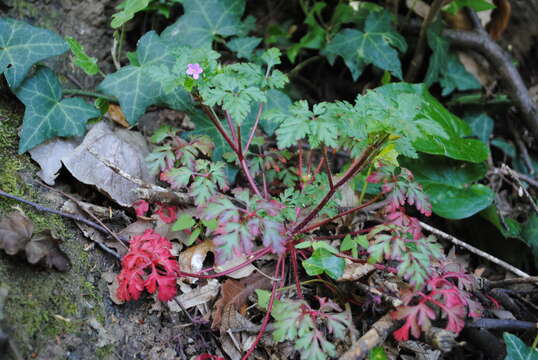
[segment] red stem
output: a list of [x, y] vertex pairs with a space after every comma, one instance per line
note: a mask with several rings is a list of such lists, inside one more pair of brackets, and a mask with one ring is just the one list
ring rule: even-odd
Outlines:
[[244, 153], [247, 153], [250, 145], [253, 139], [260, 120], [262, 112], [263, 112], [263, 103], [260, 103], [258, 107], [258, 111], [256, 117], [255, 122], [250, 132], [246, 145], [244, 149]]
[[329, 163], [327, 153], [327, 149], [325, 146], [323, 149], [323, 163], [325, 164], [330, 187], [332, 189], [334, 188], [333, 177], [332, 179], [332, 174]]
[[356, 207], [343, 212], [338, 214], [331, 218], [327, 219], [326, 219], [308, 227], [303, 229], [296, 233], [299, 234], [309, 232], [315, 229], [335, 220], [339, 218], [350, 214], [354, 212], [362, 209], [376, 202], [381, 196], [382, 195], [377, 195], [377, 196], [367, 202], [360, 205]]
[[292, 230], [292, 235], [299, 233], [311, 220], [315, 218], [335, 193], [338, 188], [343, 185], [357, 173], [361, 171], [367, 163], [370, 158], [375, 154], [377, 149], [384, 143], [387, 138], [387, 135], [380, 140], [373, 144], [367, 147], [359, 158], [355, 160], [348, 170], [344, 174], [340, 180], [335, 184], [333, 189], [329, 189], [329, 191], [316, 207]]
[[259, 197], [264, 198], [257, 186], [248, 168], [248, 166], [245, 159], [241, 159], [243, 160], [240, 160], [240, 165], [243, 172], [251, 188]]
[[244, 160], [244, 156], [242, 148], [241, 130], [241, 126], [237, 126], [237, 147], [238, 151], [237, 154], [240, 161]]
[[211, 110], [211, 108], [201, 102], [201, 98], [195, 96], [199, 101], [201, 105], [201, 107], [204, 112], [209, 118], [215, 126], [219, 132], [235, 153], [237, 153], [238, 149], [236, 148], [234, 143], [225, 130], [220, 122], [215, 116]]
[[291, 260], [295, 283], [296, 284], [297, 294], [299, 298], [304, 299], [300, 282], [298, 274], [297, 252], [296, 248], [292, 246], [291, 253]]
[[233, 140], [236, 141], [237, 145], [241, 143], [237, 142], [237, 136], [235, 132], [235, 128], [234, 128], [232, 120], [230, 114], [226, 110], [225, 115], [228, 126], [230, 129]]
[[205, 275], [200, 273], [206, 272], [211, 270], [214, 268], [205, 269], [197, 273], [189, 273], [180, 271], [179, 276], [191, 277], [195, 278], [208, 279], [224, 276], [241, 269], [250, 264], [256, 260], [262, 257], [271, 251], [271, 248], [267, 247], [266, 248], [259, 250], [253, 254], [251, 258], [240, 264], [219, 273]]
[[[255, 340], [250, 347], [247, 352], [242, 358], [242, 360], [247, 360], [253, 352], [266, 330], [269, 319], [276, 296], [277, 291], [277, 281], [273, 281], [272, 291], [267, 308], [267, 311], [262, 322], [260, 329]], [[283, 255], [280, 255], [277, 262], [276, 268], [274, 274], [274, 278], [277, 278], [281, 267], [284, 269]]]

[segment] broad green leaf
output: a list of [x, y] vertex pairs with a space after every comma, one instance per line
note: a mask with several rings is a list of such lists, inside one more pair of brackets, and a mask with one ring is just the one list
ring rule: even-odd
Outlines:
[[523, 224], [521, 236], [526, 243], [531, 247], [534, 257], [536, 265], [538, 262], [538, 215], [534, 214]]
[[442, 23], [439, 21], [427, 27], [427, 41], [429, 46], [432, 51], [432, 55], [430, 57], [427, 71], [424, 82], [429, 86], [430, 86], [440, 78], [441, 74], [447, 71], [447, 63], [449, 44], [448, 40], [441, 35], [442, 27]]
[[377, 88], [376, 91], [387, 98], [395, 98], [404, 94], [413, 94], [421, 96], [424, 101], [420, 109], [420, 116], [437, 122], [443, 129], [448, 136], [448, 138], [437, 136], [422, 137], [413, 142], [413, 145], [417, 151], [438, 155], [443, 155], [454, 159], [479, 163], [487, 159], [489, 152], [488, 147], [481, 140], [463, 138], [472, 134], [472, 131], [469, 125], [450, 112], [431, 95], [424, 84], [393, 83]]
[[468, 114], [464, 116], [464, 120], [469, 124], [472, 130], [472, 133], [485, 143], [488, 144], [493, 131], [494, 122], [492, 118], [485, 113], [474, 113], [472, 114]]
[[507, 357], [506, 355], [505, 360], [538, 360], [538, 350], [534, 348], [528, 346], [520, 339], [516, 336], [506, 332], [503, 334], [503, 338], [506, 345]]
[[19, 145], [19, 153], [23, 153], [28, 150], [55, 136], [79, 136], [84, 135], [88, 118], [100, 117], [100, 111], [80, 98], [72, 98], [62, 99], [62, 91], [59, 81], [51, 70], [47, 68], [40, 68], [33, 77], [26, 79], [15, 92], [20, 101], [26, 105]]
[[125, 0], [117, 6], [116, 9], [122, 9], [117, 13], [113, 14], [112, 17], [111, 27], [115, 29], [120, 27], [127, 22], [133, 18], [136, 13], [145, 10], [148, 6], [151, 0]]
[[254, 53], [254, 49], [259, 45], [263, 38], [255, 37], [241, 37], [239, 38], [235, 38], [227, 42], [227, 47], [231, 50], [236, 53], [238, 58], [243, 58], [249, 60], [253, 57]]
[[244, 12], [245, 6], [245, 0], [183, 0], [184, 15], [176, 22], [164, 30], [161, 36], [164, 41], [177, 45], [186, 45], [194, 48], [203, 47], [209, 47], [217, 34], [225, 37], [239, 34], [242, 29], [241, 18]]
[[68, 48], [66, 42], [58, 35], [48, 30], [32, 26], [24, 22], [5, 18], [0, 18], [0, 75], [4, 74], [10, 87], [14, 89], [20, 85], [32, 65], [44, 59], [64, 53]]
[[311, 257], [306, 260], [302, 262], [304, 268], [308, 275], [312, 276], [321, 274], [325, 273], [334, 279], [338, 279], [342, 276], [345, 266], [345, 260], [332, 254], [332, 253], [324, 249], [319, 249], [314, 251]]
[[97, 64], [97, 59], [93, 57], [88, 56], [85, 51], [82, 45], [75, 39], [71, 37], [67, 37], [66, 39], [72, 52], [74, 56], [74, 64], [82, 69], [86, 74], [91, 75], [96, 75], [99, 71], [99, 67]]
[[173, 231], [178, 231], [192, 228], [195, 224], [195, 222], [192, 216], [188, 214], [182, 214], [176, 221], [173, 225], [172, 228]]
[[183, 90], [179, 88], [171, 93], [164, 92], [164, 85], [150, 73], [150, 70], [161, 65], [167, 66], [171, 66], [175, 63], [175, 58], [170, 49], [159, 37], [154, 31], [150, 31], [139, 40], [138, 47], [136, 52], [139, 66], [131, 65], [123, 67], [118, 71], [105, 77], [104, 81], [97, 88], [106, 94], [116, 96], [119, 100], [120, 105], [127, 119], [130, 124], [135, 124], [144, 113], [147, 107], [154, 104], [165, 103], [177, 110], [185, 110], [190, 108], [190, 100], [187, 93]]
[[418, 160], [401, 159], [402, 166], [407, 167], [415, 175], [415, 180], [423, 186], [424, 191], [428, 196], [432, 205], [432, 211], [440, 216], [451, 219], [460, 219], [469, 217], [491, 205], [494, 195], [491, 189], [483, 185], [472, 183], [483, 178], [487, 171], [487, 166], [483, 163], [477, 163], [461, 162], [434, 156], [422, 155]]
[[365, 66], [371, 63], [381, 69], [389, 71], [398, 78], [402, 79], [401, 63], [398, 57], [398, 50], [404, 53], [407, 49], [407, 45], [404, 38], [400, 34], [396, 32], [392, 24], [393, 19], [391, 14], [387, 11], [380, 12], [371, 12], [368, 16], [366, 20], [364, 31], [365, 32], [353, 29], [345, 29], [341, 31], [328, 43], [323, 52], [327, 56], [330, 63], [334, 65], [334, 60], [336, 56], [341, 56], [352, 74], [353, 79], [356, 81], [361, 74]]
[[371, 350], [368, 356], [368, 360], [387, 360], [389, 359], [387, 355], [387, 354], [382, 346], [377, 346]]
[[489, 1], [485, 0], [455, 0], [452, 1], [444, 7], [443, 6], [443, 11], [449, 12], [454, 16], [461, 8], [465, 7], [469, 7], [473, 9], [478, 12], [493, 9], [497, 7]]
[[521, 224], [514, 220], [510, 218], [505, 217], [502, 222], [495, 205], [492, 205], [481, 211], [479, 215], [494, 225], [501, 233], [505, 238], [520, 238], [521, 233], [522, 229]]
[[456, 89], [461, 91], [481, 89], [481, 85], [472, 74], [469, 73], [461, 63], [456, 55], [457, 54], [449, 54], [445, 70], [441, 72], [440, 84], [443, 89], [442, 95], [446, 96], [452, 93]]

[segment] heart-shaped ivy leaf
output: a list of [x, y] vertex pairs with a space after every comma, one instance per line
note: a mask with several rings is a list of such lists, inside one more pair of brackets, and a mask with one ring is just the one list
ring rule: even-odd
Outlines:
[[16, 88], [20, 85], [31, 66], [41, 60], [64, 53], [68, 48], [66, 42], [58, 35], [48, 30], [35, 27], [23, 22], [11, 19], [4, 19], [0, 18], [0, 74], [4, 74], [8, 83], [11, 88]]
[[241, 18], [244, 12], [245, 6], [245, 0], [183, 0], [184, 14], [178, 21], [164, 30], [162, 34], [162, 39], [175, 45], [183, 45], [190, 46], [194, 48], [210, 46], [215, 35], [228, 36], [236, 35], [240, 33], [242, 29]]
[[168, 94], [164, 91], [163, 83], [153, 76], [151, 71], [160, 66], [170, 67], [174, 64], [175, 58], [170, 48], [154, 31], [150, 31], [139, 40], [136, 55], [139, 64], [122, 67], [119, 71], [107, 76], [97, 88], [106, 94], [116, 96], [119, 100], [121, 108], [130, 124], [136, 124], [138, 120], [144, 113], [147, 107], [154, 104], [165, 103], [177, 110], [184, 110], [190, 106], [190, 100], [186, 92], [180, 89]]
[[100, 116], [100, 111], [80, 98], [72, 98], [62, 99], [62, 90], [58, 79], [50, 69], [41, 67], [34, 76], [26, 80], [22, 84], [15, 92], [16, 96], [26, 105], [19, 145], [19, 153], [23, 153], [28, 150], [55, 136], [82, 136], [86, 130], [86, 124], [88, 119]]

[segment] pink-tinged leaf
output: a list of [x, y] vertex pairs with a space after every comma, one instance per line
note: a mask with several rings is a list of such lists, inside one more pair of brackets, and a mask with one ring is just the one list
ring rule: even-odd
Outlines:
[[149, 204], [147, 201], [143, 200], [136, 200], [132, 205], [132, 206], [135, 210], [136, 216], [139, 217], [145, 216], [149, 209]]
[[281, 254], [285, 253], [285, 244], [286, 240], [285, 233], [285, 228], [283, 224], [279, 222], [267, 218], [262, 219], [263, 229], [263, 242], [264, 246], [269, 247], [276, 253]]
[[158, 203], [157, 204], [158, 208], [155, 211], [156, 214], [158, 214], [162, 221], [168, 224], [169, 224], [176, 221], [177, 217], [177, 207], [175, 206], [166, 205]]
[[405, 341], [409, 339], [409, 331], [416, 338], [420, 338], [421, 330], [426, 331], [431, 325], [431, 319], [435, 319], [435, 311], [427, 305], [427, 301], [423, 298], [417, 305], [411, 306], [401, 306], [394, 312], [391, 315], [393, 319], [401, 320], [406, 319], [405, 324], [398, 330], [394, 334], [395, 339], [399, 341]]

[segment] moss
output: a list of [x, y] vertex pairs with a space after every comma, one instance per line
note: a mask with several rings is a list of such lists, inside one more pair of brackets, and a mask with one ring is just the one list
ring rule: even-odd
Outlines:
[[113, 354], [114, 346], [112, 345], [106, 345], [106, 346], [99, 348], [96, 349], [95, 353], [97, 358], [100, 359], [109, 359]]
[[[84, 251], [84, 243], [73, 229], [73, 225], [57, 215], [37, 211], [33, 208], [13, 200], [0, 197], [0, 217], [12, 211], [14, 206], [20, 207], [32, 221], [36, 232], [48, 228], [52, 229], [65, 241], [60, 245], [71, 261], [72, 267], [70, 271], [63, 273], [33, 266], [27, 263], [23, 256], [8, 256], [0, 250], [0, 278], [8, 287], [9, 293], [5, 306], [5, 322], [8, 331], [13, 337], [26, 358], [31, 353], [38, 353], [46, 343], [63, 334], [78, 334], [85, 340], [95, 332], [87, 329], [84, 319], [94, 317], [104, 323], [103, 297], [93, 284], [87, 279], [95, 261], [95, 254]], [[18, 139], [17, 130], [21, 122], [21, 116], [6, 110], [11, 108], [5, 101], [0, 99], [0, 189], [46, 206], [50, 206], [40, 196], [39, 189], [27, 183], [24, 178], [29, 179], [38, 167], [33, 164], [28, 155], [17, 155]]]

